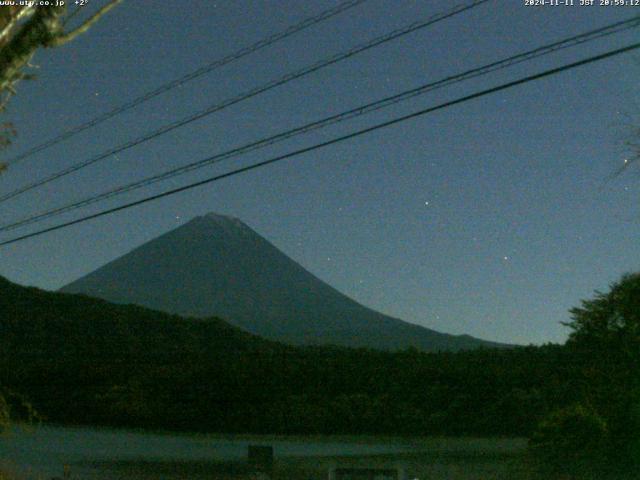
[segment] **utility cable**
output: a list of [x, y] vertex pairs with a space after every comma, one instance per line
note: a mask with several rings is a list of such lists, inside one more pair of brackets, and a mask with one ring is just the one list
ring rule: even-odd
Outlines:
[[[35, 154], [53, 146], [101, 123], [133, 108], [147, 101], [182, 85], [210, 72], [269, 46], [277, 42], [363, 3], [368, 0], [348, 0], [318, 14], [307, 18], [298, 23], [288, 27], [284, 30], [256, 42], [222, 58], [216, 60], [196, 70], [162, 85], [134, 99], [100, 115], [84, 123], [74, 127], [28, 150], [5, 162], [8, 165], [13, 165]], [[71, 15], [83, 9], [78, 8]]]
[[164, 126], [156, 130], [57, 172], [43, 179], [31, 183], [0, 196], [0, 203], [82, 169], [104, 159], [146, 142], [212, 114], [249, 99], [294, 80], [308, 75], [326, 67], [378, 46], [434, 24], [487, 2], [491, 0], [475, 0], [470, 3], [458, 5], [443, 13], [434, 15], [423, 21], [416, 22], [346, 51], [320, 61], [246, 92], [211, 106], [206, 109]]
[[446, 102], [402, 116], [320, 143], [300, 149], [253, 164], [170, 190], [73, 220], [0, 242], [1, 247], [61, 229], [156, 200], [240, 174], [250, 171], [335, 144], [415, 118], [443, 109], [520, 85], [554, 75], [581, 66], [593, 63], [640, 48], [640, 42], [623, 47], [605, 53], [528, 76]]
[[52, 209], [0, 226], [0, 231], [8, 231], [90, 205], [100, 201], [166, 180], [258, 149], [278, 143], [287, 139], [373, 112], [444, 87], [493, 72], [571, 47], [640, 26], [640, 15], [629, 19], [574, 36], [476, 68], [364, 105], [270, 136], [207, 158], [154, 175], [63, 206]]

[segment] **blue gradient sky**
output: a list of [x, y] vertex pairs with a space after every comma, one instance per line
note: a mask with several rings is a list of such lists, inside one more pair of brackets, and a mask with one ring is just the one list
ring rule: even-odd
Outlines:
[[[640, 179], [635, 170], [607, 182], [626, 157], [627, 124], [638, 118], [639, 54], [629, 54], [460, 105], [263, 169], [0, 249], [0, 274], [20, 283], [54, 290], [197, 215], [212, 212], [237, 216], [310, 271], [361, 303], [391, 315], [444, 332], [463, 333], [503, 342], [536, 343], [564, 341], [567, 331], [558, 322], [568, 320], [567, 310], [628, 271], [640, 269]], [[497, 0], [248, 101], [0, 205], [0, 221], [4, 223], [240, 145], [248, 141], [611, 22], [640, 14], [640, 7], [526, 7], [521, 0]], [[123, 3], [84, 36], [60, 49], [39, 52], [32, 62], [39, 66], [37, 81], [23, 82], [4, 116], [15, 123], [20, 135], [7, 158], [155, 87], [333, 5], [335, 1], [252, 0], [228, 2], [135, 0]], [[0, 192], [6, 192], [171, 121], [410, 22], [450, 8], [453, 1], [370, 0], [363, 5], [158, 98], [18, 164], [0, 178]], [[627, 44], [638, 39], [638, 30], [553, 55], [427, 95], [375, 114], [287, 142], [39, 225], [45, 226], [311, 144], [351, 130], [554, 66]], [[31, 231], [33, 227], [0, 235], [0, 240]]]

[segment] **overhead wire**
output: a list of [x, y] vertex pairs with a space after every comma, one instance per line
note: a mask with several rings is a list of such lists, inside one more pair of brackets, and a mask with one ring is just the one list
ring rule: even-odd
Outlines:
[[256, 163], [163, 192], [79, 218], [0, 242], [1, 247], [68, 227], [169, 196], [276, 163], [294, 157], [354, 138], [440, 110], [517, 86], [547, 77], [582, 66], [600, 61], [635, 50], [640, 48], [640, 42], [629, 45], [581, 60], [550, 69], [471, 94], [386, 121], [307, 147], [303, 148]]
[[490, 73], [571, 47], [589, 42], [640, 26], [640, 15], [576, 35], [463, 72], [354, 108], [244, 145], [207, 158], [154, 175], [63, 206], [52, 209], [0, 226], [0, 231], [8, 231], [53, 217], [147, 186], [172, 178], [209, 165], [278, 143], [287, 139], [373, 112], [444, 87]]
[[217, 112], [295, 80], [306, 76], [319, 70], [396, 39], [424, 28], [476, 7], [491, 0], [474, 0], [463, 4], [459, 4], [444, 12], [430, 16], [426, 20], [418, 21], [374, 39], [288, 74], [246, 92], [213, 105], [203, 110], [171, 123], [135, 139], [108, 150], [102, 153], [68, 167], [40, 180], [28, 184], [0, 196], [0, 203], [4, 202], [17, 196], [87, 167], [109, 157], [151, 140]]
[[[13, 165], [33, 155], [49, 148], [82, 132], [98, 125], [147, 101], [182, 85], [271, 45], [361, 4], [369, 0], [347, 0], [318, 14], [305, 18], [300, 22], [290, 26], [284, 30], [262, 39], [233, 53], [213, 61], [193, 71], [171, 81], [164, 83], [155, 89], [145, 93], [119, 106], [70, 129], [4, 162], [7, 165]], [[83, 9], [78, 8], [69, 16], [68, 20]]]

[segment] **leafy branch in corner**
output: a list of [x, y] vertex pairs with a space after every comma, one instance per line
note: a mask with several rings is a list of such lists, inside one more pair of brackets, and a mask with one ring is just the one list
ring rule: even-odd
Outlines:
[[[35, 78], [34, 74], [25, 70], [33, 67], [30, 62], [39, 48], [53, 48], [61, 46], [72, 41], [88, 30], [103, 16], [124, 0], [111, 0], [87, 19], [71, 30], [66, 29], [69, 20], [79, 12], [80, 7], [68, 15], [66, 4], [58, 6], [50, 5], [45, 6], [25, 5], [8, 6], [0, 10], [0, 112], [4, 111], [8, 102], [16, 92], [16, 86], [18, 82]], [[0, 126], [0, 148], [5, 148], [11, 143], [11, 139], [15, 134], [15, 130], [12, 125], [5, 123]], [[0, 173], [7, 168], [5, 164], [0, 163]]]

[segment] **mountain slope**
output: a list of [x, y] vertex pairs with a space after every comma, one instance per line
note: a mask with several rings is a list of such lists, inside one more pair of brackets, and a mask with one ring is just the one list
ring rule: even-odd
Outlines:
[[425, 350], [455, 350], [497, 345], [464, 335], [458, 336], [443, 334], [387, 316], [360, 305], [311, 274], [238, 219], [211, 214], [196, 219], [147, 243], [63, 288], [64, 293], [82, 293], [118, 303], [132, 303], [179, 315], [201, 317], [218, 316], [252, 333], [271, 339], [297, 344], [332, 344], [387, 349], [401, 349], [411, 346]]
[[94, 359], [114, 359], [122, 356], [155, 355], [170, 357], [194, 353], [214, 352], [223, 355], [258, 350], [268, 350], [276, 344], [250, 334], [217, 318], [184, 318], [134, 305], [120, 305], [82, 295], [73, 295], [45, 291], [37, 288], [20, 286], [0, 277], [0, 355], [10, 351], [28, 356], [35, 356], [45, 352], [47, 357], [55, 357], [60, 361], [73, 357], [85, 355]]

